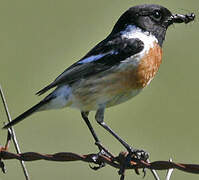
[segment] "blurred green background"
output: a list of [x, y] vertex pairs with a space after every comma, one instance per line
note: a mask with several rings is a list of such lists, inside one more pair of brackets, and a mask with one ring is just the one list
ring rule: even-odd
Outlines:
[[[13, 118], [42, 99], [33, 94], [49, 83], [69, 66], [87, 53], [91, 48], [108, 35], [120, 15], [131, 6], [144, 3], [157, 3], [165, 6], [176, 13], [186, 13], [195, 12], [198, 16], [199, 1], [193, 0], [176, 0], [172, 1], [138, 0], [131, 1], [107, 0], [96, 1], [90, 0], [79, 1], [75, 0], [30, 0], [12, 0], [6, 1], [0, 0], [0, 82], [5, 93], [10, 111]], [[132, 100], [107, 110], [105, 116], [106, 122], [128, 142], [137, 148], [146, 149], [151, 155], [151, 161], [158, 160], [167, 160], [171, 157], [175, 162], [194, 163], [199, 163], [198, 121], [199, 91], [199, 76], [198, 42], [199, 38], [198, 33], [199, 25], [197, 17], [195, 21], [187, 25], [183, 24], [172, 26], [168, 30], [164, 48], [163, 63], [158, 74], [149, 86], [138, 96]], [[70, 108], [61, 110], [54, 110], [33, 115], [15, 127], [22, 152], [33, 151], [44, 153], [52, 153], [65, 151], [81, 153], [88, 153], [97, 152], [97, 148], [93, 145], [93, 140], [78, 111]], [[75, 162], [71, 163], [61, 163], [40, 161], [26, 163], [31, 180], [42, 179], [52, 180], [57, 179], [93, 179], [97, 180], [108, 179], [118, 179], [117, 170], [108, 166], [96, 172], [90, 170], [87, 164]], [[103, 144], [116, 154], [123, 149], [118, 142], [95, 122], [93, 112], [89, 117]], [[24, 179], [20, 165], [17, 160], [4, 161], [8, 171], [5, 175], [0, 172], [0, 180]], [[175, 170], [171, 179], [190, 180], [199, 178], [199, 176], [185, 173]], [[0, 125], [7, 121], [3, 107], [0, 102]], [[127, 179], [143, 179], [132, 171], [127, 171]], [[4, 144], [6, 137], [6, 131], [0, 130], [0, 143]], [[149, 171], [145, 180], [153, 179]], [[159, 176], [164, 177], [166, 171], [162, 171]], [[12, 144], [10, 151], [15, 152]]]

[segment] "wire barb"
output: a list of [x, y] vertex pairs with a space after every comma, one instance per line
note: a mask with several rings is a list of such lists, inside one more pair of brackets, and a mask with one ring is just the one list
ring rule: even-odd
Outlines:
[[[18, 154], [21, 153], [18, 143], [15, 132], [13, 127], [9, 128], [8, 129], [8, 136], [9, 136], [7, 140], [7, 142], [5, 146], [5, 148], [9, 149], [8, 148], [10, 141], [11, 137], [13, 140], [15, 149]], [[1, 85], [0, 86], [0, 94], [3, 104], [6, 114], [8, 121], [8, 122], [12, 122], [10, 121], [12, 120], [9, 112], [8, 107]], [[23, 172], [26, 180], [30, 180], [27, 169], [26, 168], [25, 164], [22, 160], [20, 161]], [[0, 162], [1, 163], [0, 167], [1, 167], [3, 172], [5, 172], [5, 167], [1, 160]], [[9, 138], [9, 142], [8, 140]]]
[[[166, 180], [170, 180], [171, 175], [174, 169], [172, 168], [173, 169], [168, 169], [166, 176]], [[169, 162], [172, 162], [172, 159], [170, 157]]]

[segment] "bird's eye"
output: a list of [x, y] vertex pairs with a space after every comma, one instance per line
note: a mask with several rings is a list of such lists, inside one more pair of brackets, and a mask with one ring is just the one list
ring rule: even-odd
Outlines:
[[162, 13], [158, 10], [155, 10], [152, 15], [151, 17], [156, 21], [160, 21], [162, 17]]

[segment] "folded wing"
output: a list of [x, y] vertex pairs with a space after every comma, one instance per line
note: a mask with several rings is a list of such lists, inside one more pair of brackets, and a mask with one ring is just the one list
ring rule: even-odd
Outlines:
[[94, 47], [89, 53], [80, 60], [75, 63], [68, 68], [52, 82], [52, 83], [45, 87], [43, 89], [36, 93], [37, 95], [41, 95], [50, 89], [57, 86], [64, 84], [71, 84], [82, 78], [86, 78], [100, 72], [105, 71], [116, 65], [117, 65], [122, 61], [131, 56], [136, 54], [137, 53], [141, 52], [144, 47], [144, 45], [142, 41], [136, 38], [135, 39], [131, 39], [123, 38], [120, 36], [112, 36], [107, 38]]

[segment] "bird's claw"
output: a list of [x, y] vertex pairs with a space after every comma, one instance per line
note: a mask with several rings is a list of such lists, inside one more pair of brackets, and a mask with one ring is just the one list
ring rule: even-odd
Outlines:
[[104, 167], [105, 167], [106, 164], [104, 162], [100, 161], [99, 156], [105, 153], [102, 149], [100, 152], [96, 154], [91, 157], [94, 163], [98, 165], [99, 166], [91, 166], [89, 163], [89, 166], [92, 170], [96, 170], [95, 171], [100, 169]]
[[6, 172], [6, 168], [4, 163], [0, 158], [0, 167], [3, 173], [5, 174]]
[[146, 168], [143, 168], [142, 173], [143, 171], [143, 179], [146, 175]]
[[[133, 149], [131, 149], [131, 152], [130, 150], [126, 158], [126, 166], [131, 166], [131, 162], [130, 164], [131, 160], [141, 161], [139, 160], [141, 160], [146, 162], [149, 158], [149, 153], [143, 150]], [[143, 175], [143, 179], [146, 175], [146, 170], [147, 169], [143, 168], [143, 172], [144, 173]], [[138, 175], [140, 174], [138, 170], [139, 169], [135, 169], [136, 174]]]
[[143, 150], [142, 150], [135, 149], [131, 150], [127, 156], [130, 156], [128, 158], [132, 159], [133, 157], [133, 159], [147, 161], [149, 157], [149, 153]]
[[[146, 175], [146, 168], [143, 168], [142, 170], [143, 174], [143, 179]], [[136, 174], [139, 175], [140, 175], [139, 169], [137, 168], [134, 169]]]
[[91, 169], [96, 171], [104, 167], [105, 167], [105, 163], [104, 162], [100, 162], [102, 163], [98, 164], [98, 166], [93, 166], [89, 164], [89, 166]]

